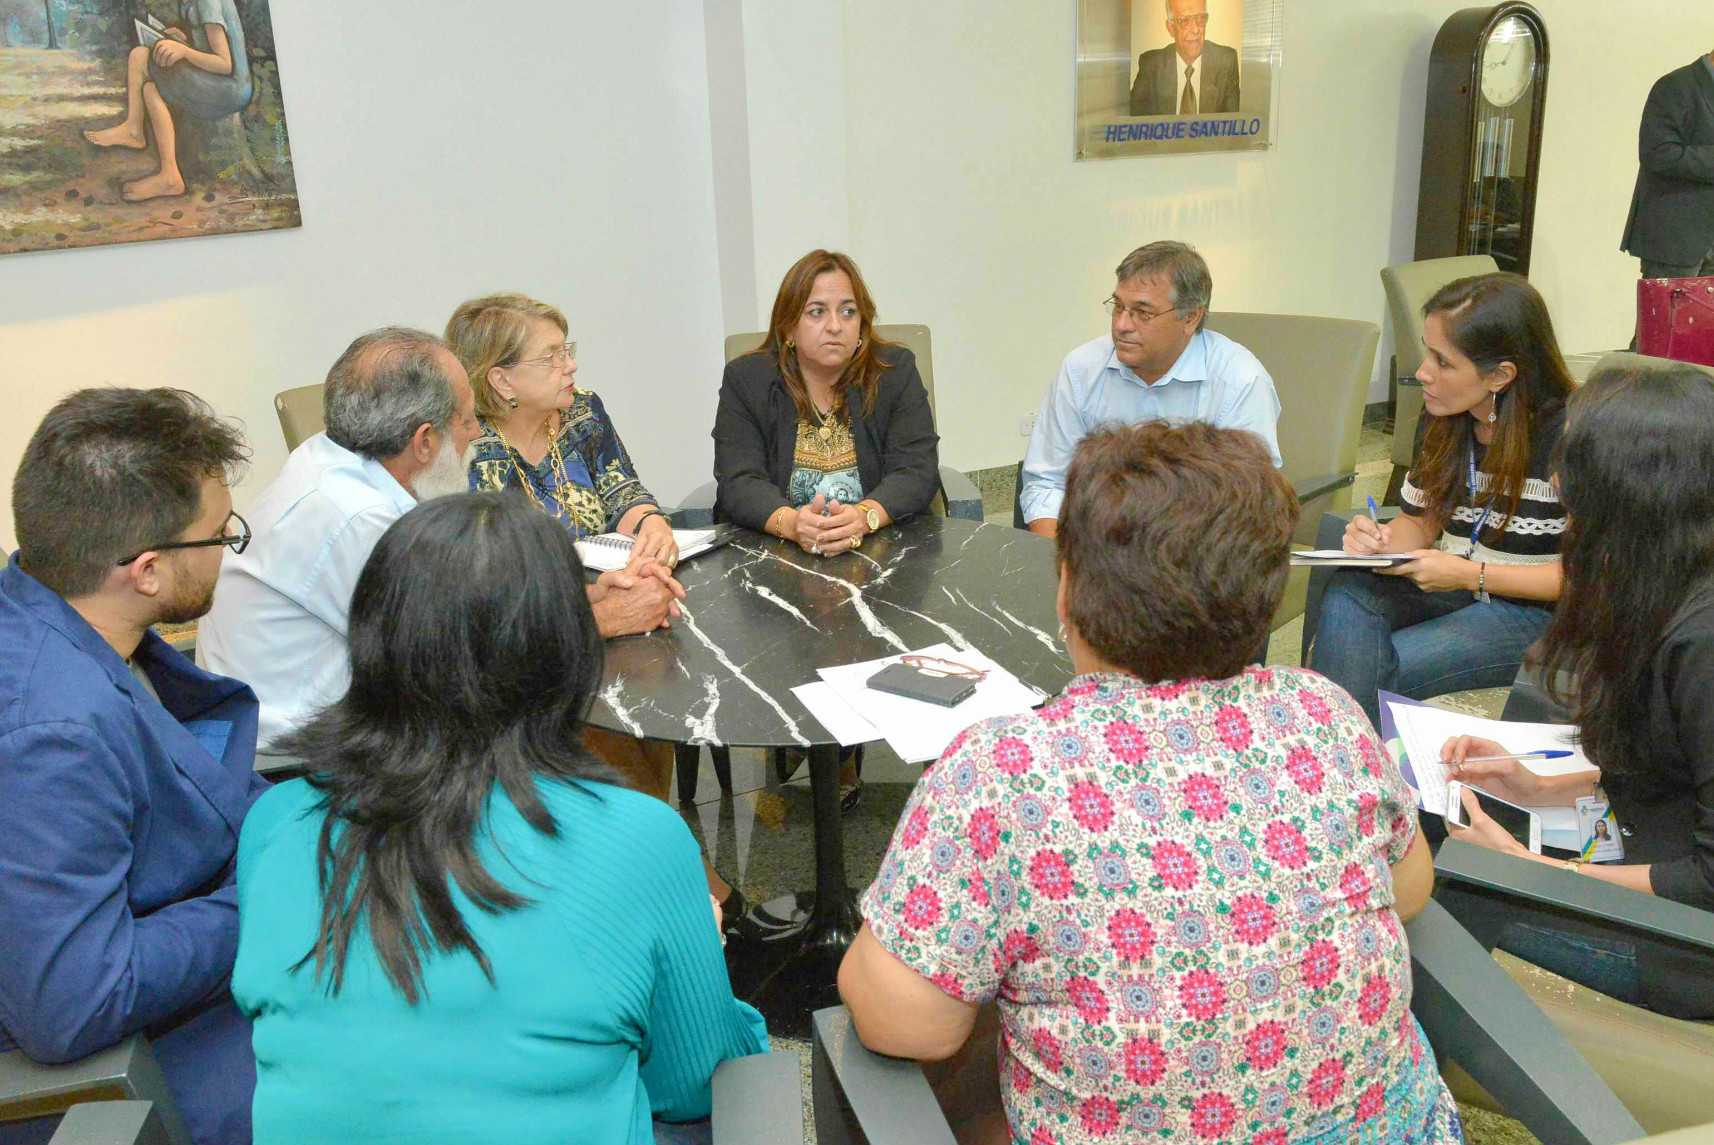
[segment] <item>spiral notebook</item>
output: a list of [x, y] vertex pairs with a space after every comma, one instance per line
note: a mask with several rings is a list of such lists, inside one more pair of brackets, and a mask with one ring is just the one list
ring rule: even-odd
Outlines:
[[[631, 536], [619, 533], [607, 533], [578, 539], [575, 543], [578, 554], [586, 568], [603, 572], [623, 569], [629, 562], [634, 541]], [[708, 551], [719, 544], [719, 529], [674, 529], [674, 536], [679, 549], [679, 561], [683, 561]]]

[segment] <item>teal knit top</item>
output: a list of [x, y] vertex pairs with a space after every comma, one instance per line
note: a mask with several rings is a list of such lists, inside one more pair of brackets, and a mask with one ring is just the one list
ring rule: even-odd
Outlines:
[[238, 859], [240, 937], [232, 991], [251, 1019], [257, 1068], [255, 1143], [460, 1143], [649, 1145], [652, 1112], [668, 1120], [693, 1120], [711, 1112], [711, 1072], [720, 1061], [769, 1049], [761, 1014], [732, 996], [696, 844], [684, 821], [661, 801], [605, 784], [541, 782], [539, 789], [559, 828], [557, 838], [535, 832], [497, 788], [479, 847], [486, 869], [534, 904], [495, 916], [473, 908], [454, 885], [453, 895], [494, 970], [492, 985], [469, 953], [435, 954], [424, 963], [424, 996], [413, 1008], [387, 979], [361, 927], [352, 943], [341, 992], [333, 997], [310, 963], [292, 971], [317, 938], [321, 907], [315, 851], [322, 822], [318, 793], [300, 779], [273, 788], [254, 805], [242, 829]]

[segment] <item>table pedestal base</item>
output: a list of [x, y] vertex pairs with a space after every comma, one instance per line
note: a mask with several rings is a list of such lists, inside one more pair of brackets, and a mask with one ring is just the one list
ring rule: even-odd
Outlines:
[[815, 840], [816, 890], [785, 895], [752, 908], [728, 939], [727, 959], [735, 993], [762, 1011], [772, 1033], [807, 1038], [813, 1011], [838, 1003], [836, 978], [839, 962], [862, 922], [846, 879], [838, 785], [840, 751], [837, 745], [818, 745], [809, 750]]
[[836, 900], [831, 911], [818, 912], [815, 891], [787, 894], [756, 906], [729, 932], [727, 958], [735, 994], [756, 1006], [765, 1015], [771, 1033], [807, 1039], [813, 1011], [839, 1003], [836, 980], [838, 966], [860, 923], [854, 894], [848, 891]]

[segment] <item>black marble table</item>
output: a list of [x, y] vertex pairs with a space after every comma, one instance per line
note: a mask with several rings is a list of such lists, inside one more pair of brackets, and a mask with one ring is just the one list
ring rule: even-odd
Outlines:
[[1072, 669], [1056, 636], [1054, 546], [1044, 537], [1005, 527], [926, 515], [880, 531], [856, 551], [825, 559], [763, 534], [741, 531], [731, 543], [682, 565], [677, 573], [687, 592], [685, 615], [666, 630], [608, 642], [605, 679], [589, 722], [612, 731], [684, 745], [800, 748], [809, 756], [816, 845], [816, 889], [759, 904], [738, 926], [728, 955], [736, 991], [759, 1007], [779, 1034], [805, 1030], [812, 1010], [838, 1002], [833, 974], [860, 921], [846, 879], [838, 798], [839, 745], [793, 695], [792, 688], [818, 679], [817, 668], [864, 661], [940, 643], [978, 649], [1042, 692], [1053, 695], [1071, 677]]

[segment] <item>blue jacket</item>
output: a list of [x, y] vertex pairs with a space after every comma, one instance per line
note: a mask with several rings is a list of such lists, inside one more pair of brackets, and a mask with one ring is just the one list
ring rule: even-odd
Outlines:
[[0, 576], [0, 933], [0, 1051], [18, 1049], [39, 1062], [71, 1061], [144, 1031], [200, 1145], [249, 1142], [254, 1071], [248, 1023], [233, 1005], [228, 987], [238, 936], [235, 855], [242, 819], [268, 784], [253, 772], [258, 704], [248, 685], [204, 672], [151, 632], [134, 655], [160, 696], [156, 703], [109, 644], [58, 595], [21, 570], [15, 554]]

